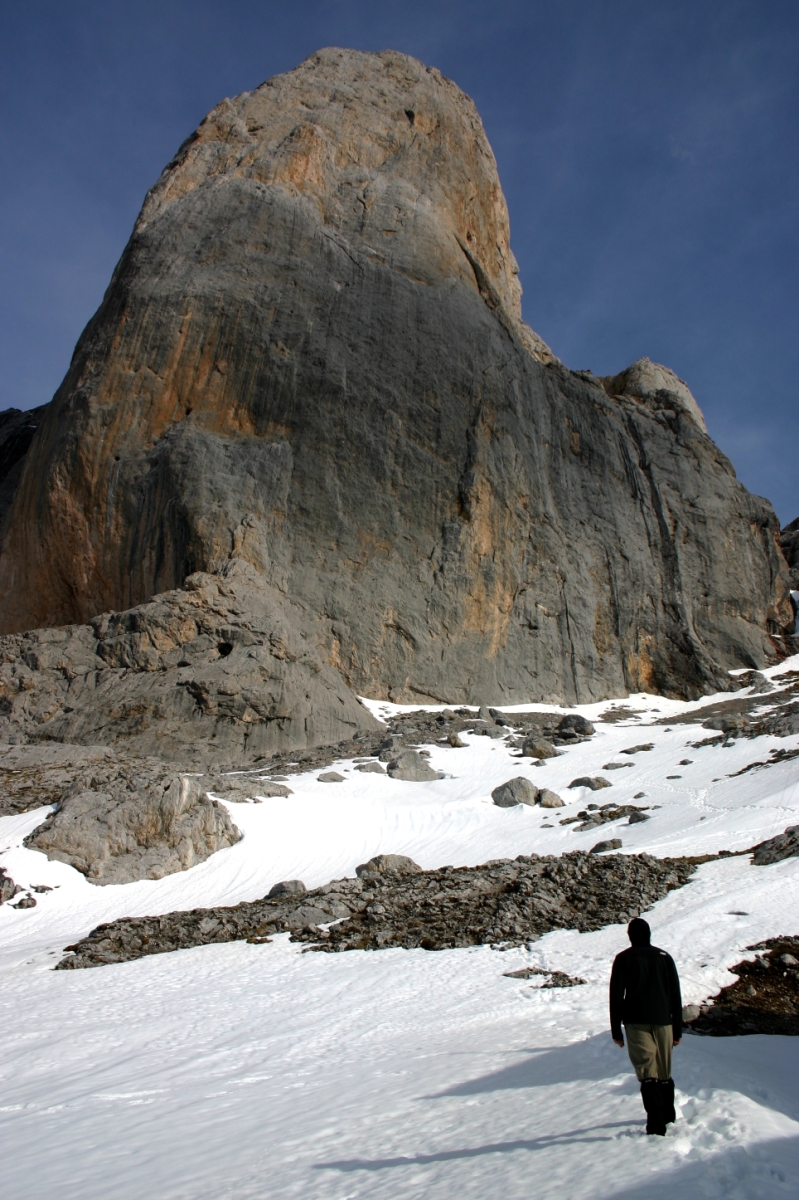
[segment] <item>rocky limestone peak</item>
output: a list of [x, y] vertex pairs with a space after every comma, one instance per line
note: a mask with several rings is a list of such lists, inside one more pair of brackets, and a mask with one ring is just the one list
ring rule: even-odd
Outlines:
[[[94, 738], [103, 713], [97, 686], [125, 691], [130, 735], [149, 745], [211, 722], [220, 748], [302, 745], [370, 725], [352, 693], [401, 701], [584, 701], [643, 690], [686, 696], [727, 686], [729, 667], [760, 667], [781, 651], [778, 636], [792, 620], [787, 571], [771, 506], [746, 491], [709, 437], [689, 389], [668, 370], [643, 359], [611, 381], [567, 370], [520, 320], [518, 279], [495, 162], [472, 103], [452, 82], [405, 55], [326, 50], [252, 92], [220, 104], [180, 149], [150, 193], [101, 306], [79, 341], [66, 378], [15, 462], [5, 500], [0, 559], [0, 632], [73, 624], [89, 667], [80, 685], [56, 656], [24, 701], [7, 699], [23, 733], [33, 712], [63, 739]], [[120, 611], [127, 660], [96, 672], [97, 615]], [[29, 683], [24, 664], [55, 636], [46, 629], [5, 645], [9, 689]], [[237, 642], [247, 688], [233, 697], [217, 645]], [[220, 604], [232, 572], [242, 580], [240, 596]], [[198, 572], [218, 581], [186, 598]]]
[[277, 185], [285, 189], [318, 220], [322, 236], [341, 239], [348, 247], [414, 280], [434, 287], [447, 280], [466, 282], [516, 322], [521, 322], [521, 292], [516, 261], [510, 247], [509, 220], [493, 154], [473, 102], [452, 81], [409, 56], [390, 51], [375, 54], [329, 47], [316, 53], [291, 72], [272, 78], [251, 92], [220, 102], [185, 143], [148, 195], [135, 229], [139, 233], [192, 190], [234, 178], [267, 188]]
[[634, 397], [646, 401], [658, 399], [666, 399], [686, 411], [697, 423], [703, 431], [707, 430], [702, 411], [686, 383], [668, 368], [645, 357], [638, 360], [616, 376], [602, 377], [601, 382], [608, 395], [614, 396], [618, 395]]

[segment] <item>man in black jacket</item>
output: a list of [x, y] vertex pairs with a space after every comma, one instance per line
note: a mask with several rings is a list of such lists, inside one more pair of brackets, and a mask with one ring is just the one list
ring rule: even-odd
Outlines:
[[615, 956], [610, 983], [610, 1013], [612, 1037], [617, 1046], [624, 1047], [623, 1024], [627, 1033], [628, 1053], [641, 1085], [641, 1093], [647, 1116], [647, 1133], [665, 1135], [667, 1124], [675, 1120], [674, 1099], [674, 1084], [671, 1074], [672, 1046], [679, 1044], [682, 1036], [682, 1005], [679, 979], [673, 959], [664, 951], [650, 944], [651, 931], [647, 921], [636, 917], [627, 927], [631, 947]]

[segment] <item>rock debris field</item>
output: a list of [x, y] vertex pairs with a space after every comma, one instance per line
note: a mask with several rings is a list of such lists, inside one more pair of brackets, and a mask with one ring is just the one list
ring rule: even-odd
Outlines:
[[242, 939], [264, 939], [287, 929], [295, 939], [321, 951], [370, 950], [397, 947], [437, 950], [497, 943], [518, 946], [556, 928], [594, 930], [615, 922], [625, 922], [688, 881], [697, 864], [686, 859], [657, 859], [648, 855], [603, 857], [578, 852], [558, 857], [519, 856], [515, 861], [490, 862], [479, 867], [425, 871], [403, 857], [397, 867], [385, 866], [380, 859], [361, 866], [355, 879], [340, 879], [299, 897], [282, 895], [233, 908], [216, 908], [119, 921], [101, 927], [75, 945], [59, 964], [60, 969], [95, 966], [193, 946]]

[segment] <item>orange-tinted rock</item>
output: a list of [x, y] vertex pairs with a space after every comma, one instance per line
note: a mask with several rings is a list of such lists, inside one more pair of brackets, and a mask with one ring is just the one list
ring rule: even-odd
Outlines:
[[518, 281], [494, 159], [474, 107], [452, 82], [403, 55], [326, 50], [243, 97], [222, 101], [184, 145], [149, 195], [100, 309], [85, 331], [64, 384], [45, 414], [24, 463], [0, 554], [0, 628], [8, 631], [87, 620], [99, 612], [130, 608], [202, 571], [217, 572], [233, 558], [251, 563], [267, 593], [282, 596], [287, 618], [353, 690], [400, 700], [588, 700], [645, 689], [688, 695], [723, 686], [728, 667], [762, 665], [773, 651], [769, 636], [790, 621], [787, 578], [771, 507], [743, 489], [681, 392], [672, 404], [652, 363], [608, 394], [601, 380], [568, 371], [521, 321]]

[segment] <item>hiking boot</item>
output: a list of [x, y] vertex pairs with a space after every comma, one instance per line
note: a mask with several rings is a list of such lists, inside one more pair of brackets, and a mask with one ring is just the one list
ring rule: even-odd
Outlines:
[[641, 1096], [647, 1116], [646, 1132], [650, 1135], [666, 1136], [666, 1121], [663, 1109], [664, 1097], [662, 1082], [656, 1079], [646, 1079], [641, 1085]]
[[661, 1111], [666, 1124], [676, 1122], [676, 1113], [674, 1105], [675, 1086], [673, 1079], [670, 1078], [664, 1081], [659, 1081]]

